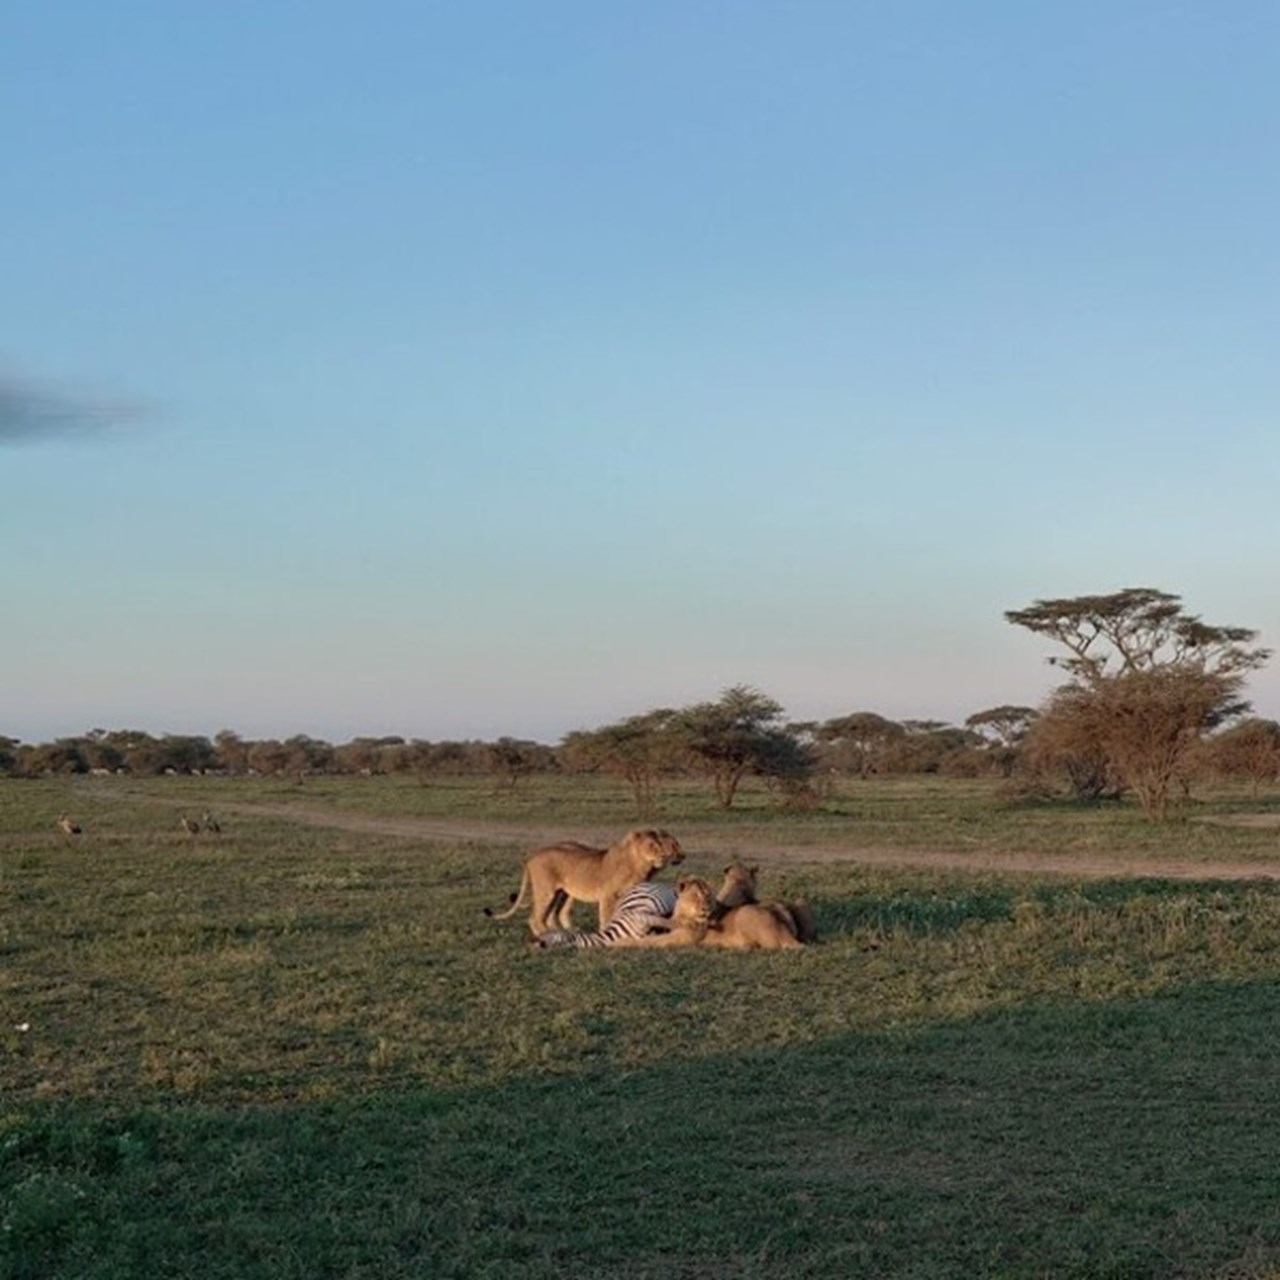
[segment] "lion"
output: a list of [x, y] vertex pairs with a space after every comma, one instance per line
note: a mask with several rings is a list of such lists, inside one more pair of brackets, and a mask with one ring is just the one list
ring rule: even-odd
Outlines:
[[647, 828], [633, 830], [605, 850], [574, 841], [566, 841], [534, 851], [525, 859], [519, 891], [511, 897], [508, 910], [496, 913], [486, 906], [485, 914], [497, 919], [510, 918], [524, 903], [528, 894], [531, 898], [530, 931], [536, 938], [553, 923], [562, 930], [571, 928], [572, 902], [597, 903], [600, 928], [608, 922], [620, 897], [634, 885], [648, 880], [662, 867], [682, 861], [684, 854], [677, 839], [665, 830]]
[[[651, 915], [633, 925], [617, 917], [598, 934], [589, 936], [575, 944], [629, 948], [697, 946], [708, 936], [710, 920], [716, 904], [715, 894], [707, 881], [697, 877], [677, 881], [670, 916], [665, 920]], [[653, 886], [657, 889], [669, 891], [666, 886]]]
[[692, 877], [676, 882], [676, 901], [666, 931], [650, 931], [638, 936], [616, 940], [611, 945], [627, 947], [661, 947], [702, 946], [732, 949], [795, 949], [801, 946], [794, 933], [779, 915], [760, 904], [748, 903], [731, 908], [717, 919], [718, 899], [709, 882], [699, 877]]
[[756, 895], [756, 882], [759, 870], [758, 866], [749, 867], [735, 861], [724, 868], [724, 878], [716, 896], [722, 916], [742, 906], [757, 906], [769, 912], [802, 944], [816, 942], [817, 931], [811, 907], [805, 898], [787, 902], [771, 899], [761, 902]]
[[714, 923], [708, 927], [700, 945], [732, 949], [798, 949], [802, 946], [788, 920], [782, 913], [761, 904], [744, 904], [728, 910]]

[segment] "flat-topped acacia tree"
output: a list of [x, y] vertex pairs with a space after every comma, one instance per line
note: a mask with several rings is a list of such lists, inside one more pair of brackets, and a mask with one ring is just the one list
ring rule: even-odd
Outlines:
[[1036, 601], [1031, 607], [1005, 612], [1005, 620], [1056, 641], [1067, 651], [1048, 658], [1071, 677], [1050, 698], [1038, 727], [1050, 732], [1056, 721], [1070, 720], [1073, 731], [1093, 741], [1124, 785], [1132, 790], [1149, 818], [1166, 818], [1171, 790], [1201, 735], [1248, 710], [1249, 703], [1240, 696], [1246, 675], [1266, 662], [1271, 651], [1253, 645], [1258, 633], [1244, 627], [1210, 625], [1184, 609], [1180, 597], [1151, 588], [1127, 588], [1116, 593]]
[[672, 727], [692, 768], [711, 778], [719, 805], [726, 810], [732, 807], [741, 781], [749, 772], [793, 784], [803, 783], [813, 771], [813, 758], [807, 747], [781, 723], [783, 708], [776, 701], [750, 686], [736, 685], [724, 690], [717, 701], [694, 704], [677, 712]]

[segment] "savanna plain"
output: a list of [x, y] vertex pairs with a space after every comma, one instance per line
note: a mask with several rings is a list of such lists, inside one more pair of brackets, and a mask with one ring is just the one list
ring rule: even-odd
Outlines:
[[[787, 813], [761, 788], [724, 813], [691, 783], [669, 787], [654, 820], [682, 840], [686, 862], [661, 874], [717, 875], [731, 855], [759, 864], [762, 893], [811, 899], [822, 940], [800, 951], [535, 952], [522, 919], [485, 919], [516, 888], [521, 857], [549, 836], [609, 842], [637, 824], [627, 790], [604, 779], [532, 778], [498, 791], [486, 780], [82, 777], [0, 781], [0, 1276], [17, 1278], [478, 1277], [1277, 1277], [1280, 1258], [1280, 792], [1220, 791], [1186, 804], [1172, 821], [1153, 825], [1125, 804], [1088, 807], [1007, 799], [994, 781], [842, 780], [810, 811]], [[189, 837], [178, 820], [208, 810], [223, 829]], [[65, 812], [84, 828], [67, 838], [54, 825]]]

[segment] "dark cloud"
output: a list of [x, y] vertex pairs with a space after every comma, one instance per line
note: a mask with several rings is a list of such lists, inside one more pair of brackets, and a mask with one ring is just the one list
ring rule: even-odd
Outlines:
[[119, 402], [113, 403], [93, 396], [63, 392], [22, 379], [0, 374], [0, 445], [88, 435], [137, 417], [137, 410]]

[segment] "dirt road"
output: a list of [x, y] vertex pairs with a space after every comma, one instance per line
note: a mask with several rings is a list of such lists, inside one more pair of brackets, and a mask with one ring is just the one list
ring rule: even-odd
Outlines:
[[[738, 830], [731, 833], [697, 826], [683, 826], [678, 834], [682, 844], [691, 855], [746, 856], [770, 865], [840, 861], [875, 866], [1059, 875], [1088, 878], [1153, 878], [1199, 880], [1280, 879], [1280, 838], [1275, 861], [1158, 859], [1092, 852], [1086, 854], [998, 853], [940, 849], [913, 849], [831, 842], [780, 848], [767, 833]], [[292, 804], [248, 804], [225, 806], [223, 812], [244, 816], [263, 815], [311, 826], [412, 840], [509, 842], [523, 852], [566, 837], [585, 838], [583, 833], [498, 820], [391, 818], [336, 811], [319, 805]], [[1244, 814], [1240, 825], [1275, 825], [1264, 814], [1253, 820]]]

